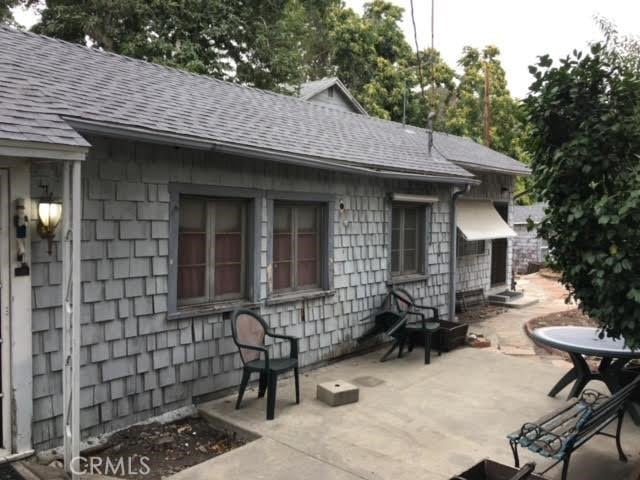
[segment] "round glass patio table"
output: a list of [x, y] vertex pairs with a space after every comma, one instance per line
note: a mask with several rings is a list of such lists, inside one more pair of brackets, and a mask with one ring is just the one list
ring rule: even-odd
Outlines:
[[[563, 376], [549, 392], [549, 396], [553, 397], [568, 385], [574, 382], [573, 386], [569, 394], [569, 398], [577, 397], [590, 380], [602, 380], [613, 394], [624, 386], [622, 370], [630, 360], [640, 358], [640, 351], [633, 351], [626, 346], [623, 339], [617, 340], [609, 337], [599, 338], [600, 329], [593, 327], [559, 326], [554, 327], [544, 327], [533, 330], [532, 337], [535, 343], [553, 348], [568, 353], [573, 363], [573, 368]], [[592, 371], [585, 359], [585, 356], [597, 357], [601, 359], [596, 372]], [[633, 408], [630, 412], [636, 422], [640, 421], [640, 410]]]

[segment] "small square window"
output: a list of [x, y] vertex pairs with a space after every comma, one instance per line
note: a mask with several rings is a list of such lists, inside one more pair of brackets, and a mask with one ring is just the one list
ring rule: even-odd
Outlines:
[[457, 233], [457, 256], [460, 257], [477, 255], [481, 255], [485, 253], [486, 249], [486, 244], [485, 240], [478, 240], [470, 241], [466, 240], [458, 228]]

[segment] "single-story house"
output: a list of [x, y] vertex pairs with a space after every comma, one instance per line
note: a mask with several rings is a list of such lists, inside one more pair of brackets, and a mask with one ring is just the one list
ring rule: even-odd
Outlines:
[[513, 240], [513, 256], [515, 272], [521, 274], [529, 272], [529, 264], [544, 262], [545, 258], [548, 253], [548, 246], [546, 241], [538, 236], [536, 227], [531, 230], [528, 229], [528, 220], [531, 219], [536, 225], [543, 219], [544, 215], [545, 203], [537, 203], [530, 205], [514, 205], [513, 212], [513, 228], [517, 235]]
[[[402, 284], [423, 303], [437, 306], [443, 318], [451, 318], [452, 293], [457, 289], [503, 287], [510, 283], [512, 195], [516, 176], [529, 173], [523, 164], [466, 139], [435, 132], [432, 138], [422, 129], [369, 117], [356, 107], [354, 113], [307, 100], [235, 84], [0, 26], [0, 311], [2, 368], [0, 456], [19, 456], [100, 433], [108, 432], [197, 401], [240, 382], [240, 360], [230, 335], [229, 312], [240, 306], [256, 309], [275, 330], [299, 336], [303, 366], [347, 354], [371, 322], [362, 322], [380, 302], [389, 284]], [[281, 345], [269, 345], [277, 356]]]

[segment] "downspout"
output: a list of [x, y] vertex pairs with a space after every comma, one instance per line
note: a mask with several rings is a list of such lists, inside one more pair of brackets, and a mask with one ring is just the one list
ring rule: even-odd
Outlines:
[[448, 320], [453, 322], [455, 321], [456, 293], [456, 279], [457, 257], [457, 237], [456, 214], [456, 201], [458, 197], [469, 192], [471, 187], [471, 184], [466, 184], [463, 189], [456, 190], [452, 193], [450, 209], [450, 244], [449, 267], [449, 305]]

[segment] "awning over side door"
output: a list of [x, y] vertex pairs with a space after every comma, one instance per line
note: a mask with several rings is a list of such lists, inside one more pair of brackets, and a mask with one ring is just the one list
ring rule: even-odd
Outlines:
[[518, 236], [515, 232], [503, 219], [494, 207], [492, 202], [487, 200], [459, 200], [457, 203], [457, 225], [466, 240], [470, 241], [481, 240], [488, 240]]

